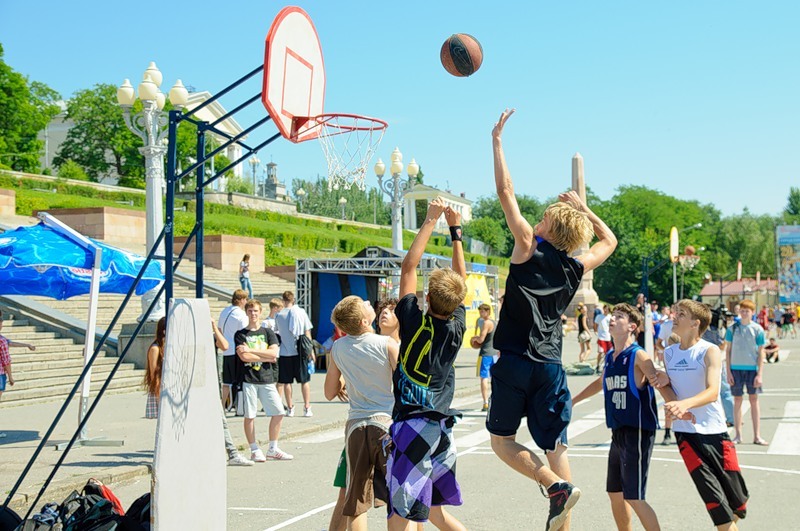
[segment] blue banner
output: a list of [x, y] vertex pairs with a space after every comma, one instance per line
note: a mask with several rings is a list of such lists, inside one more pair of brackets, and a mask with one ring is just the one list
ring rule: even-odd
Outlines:
[[795, 225], [791, 226], [777, 226], [776, 232], [778, 251], [778, 290], [781, 303], [800, 302], [800, 226]]

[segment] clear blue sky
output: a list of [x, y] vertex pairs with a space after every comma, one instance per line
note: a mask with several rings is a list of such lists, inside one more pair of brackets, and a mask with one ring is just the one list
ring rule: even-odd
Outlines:
[[[317, 0], [298, 2], [313, 18], [322, 42], [327, 75], [326, 110], [374, 115], [391, 123], [378, 155], [387, 161], [394, 146], [421, 165], [428, 184], [465, 193], [472, 199], [494, 192], [490, 132], [503, 107], [517, 108], [505, 131], [505, 149], [517, 192], [546, 199], [570, 185], [570, 158], [578, 150], [585, 158], [587, 184], [604, 199], [622, 184], [642, 184], [681, 198], [711, 202], [728, 215], [747, 208], [756, 213], [778, 213], [785, 205], [790, 185], [800, 183], [797, 160], [800, 143], [800, 42], [797, 37], [800, 6], [797, 2], [687, 1], [655, 4], [641, 1], [503, 2], [453, 2], [418, 1], [394, 2]], [[200, 90], [218, 91], [262, 62], [265, 33], [282, 4], [263, 1], [209, 2], [205, 0], [119, 3], [88, 0], [76, 3], [47, 0], [34, 7], [21, 1], [0, 3], [0, 36], [7, 63], [33, 80], [43, 81], [66, 96], [100, 82], [118, 84], [128, 77], [136, 84], [149, 61], [155, 60], [164, 74], [164, 91], [178, 78]], [[297, 146], [280, 140], [265, 148], [259, 158], [278, 162], [280, 179], [309, 178], [327, 171], [317, 142]], [[481, 41], [485, 53], [483, 68], [471, 78], [451, 78], [439, 64], [439, 48], [446, 37], [455, 32], [471, 33]], [[246, 126], [266, 112], [259, 106], [237, 120]], [[222, 101], [229, 109], [257, 90], [257, 84], [235, 98]], [[260, 135], [275, 133], [271, 124]], [[367, 184], [377, 182], [370, 170]]]

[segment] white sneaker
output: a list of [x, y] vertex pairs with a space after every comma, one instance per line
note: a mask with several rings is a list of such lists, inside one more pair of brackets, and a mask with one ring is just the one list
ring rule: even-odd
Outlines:
[[[229, 458], [228, 462], [228, 466], [253, 466], [255, 462], [249, 459], [237, 452], [233, 457]], [[259, 450], [263, 454], [264, 453]]]
[[294, 407], [292, 406], [293, 407], [288, 407], [286, 410], [286, 416], [289, 417], [294, 417]]
[[304, 408], [304, 417], [313, 417], [313, 414], [310, 407], [306, 408]]
[[287, 453], [280, 450], [277, 447], [274, 451], [269, 451], [265, 454], [267, 459], [278, 460], [293, 460], [293, 455]]
[[266, 462], [267, 458], [262, 450], [260, 448], [256, 450], [251, 452], [251, 457], [250, 459], [255, 462]]

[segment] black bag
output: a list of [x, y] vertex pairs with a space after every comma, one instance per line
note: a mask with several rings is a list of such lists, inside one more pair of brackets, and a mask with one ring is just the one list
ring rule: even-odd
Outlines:
[[147, 492], [132, 503], [122, 520], [124, 530], [150, 531], [151, 501], [151, 493]]
[[61, 505], [60, 516], [64, 531], [109, 531], [117, 529], [119, 515], [114, 510], [112, 503], [100, 495], [94, 494], [80, 495], [74, 491]]
[[307, 362], [312, 360], [314, 351], [313, 341], [309, 337], [303, 334], [298, 337], [296, 344], [296, 349], [302, 360]]

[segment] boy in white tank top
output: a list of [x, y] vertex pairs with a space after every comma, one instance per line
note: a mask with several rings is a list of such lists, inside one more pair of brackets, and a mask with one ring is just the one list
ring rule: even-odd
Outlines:
[[672, 330], [681, 338], [681, 342], [664, 349], [666, 373], [660, 372], [650, 383], [657, 387], [670, 383], [679, 400], [665, 403], [665, 415], [674, 419], [673, 428], [682, 458], [715, 526], [721, 530], [737, 530], [736, 521], [746, 516], [747, 489], [739, 467], [735, 446], [728, 436], [723, 408], [720, 399], [721, 369], [721, 354], [718, 347], [699, 338], [708, 327], [711, 319], [710, 309], [701, 303], [685, 299], [678, 302]]

